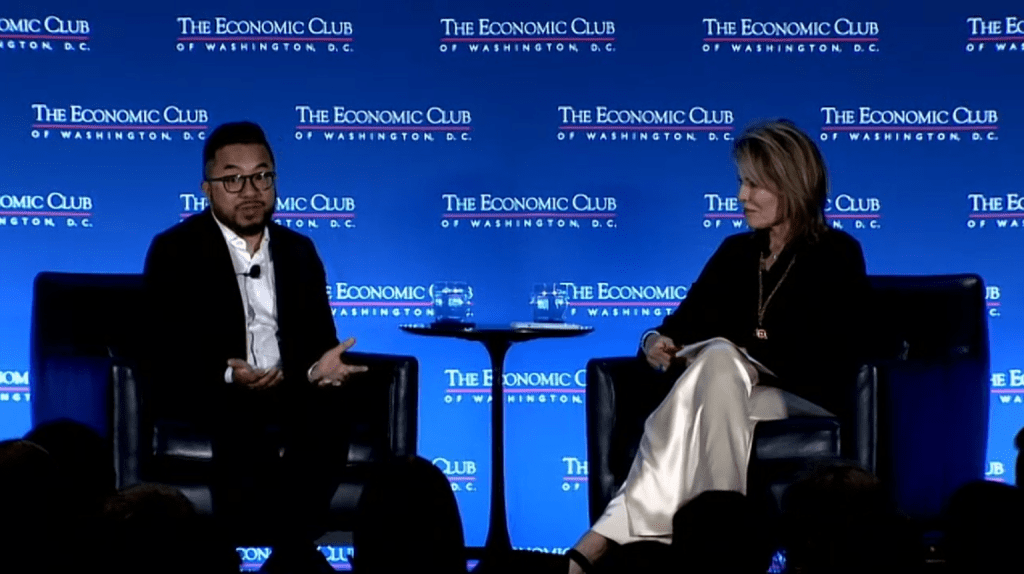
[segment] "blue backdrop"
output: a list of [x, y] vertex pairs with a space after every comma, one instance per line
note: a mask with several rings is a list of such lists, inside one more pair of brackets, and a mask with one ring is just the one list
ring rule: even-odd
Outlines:
[[[860, 239], [872, 274], [978, 272], [988, 284], [993, 373], [988, 476], [1012, 481], [1013, 438], [1024, 413], [1024, 271], [1016, 262], [1024, 218], [1020, 166], [1024, 114], [1019, 103], [1024, 37], [1018, 4], [1009, 2], [791, 2], [774, 6], [742, 1], [691, 3], [645, 0], [368, 2], [191, 0], [163, 3], [6, 0], [0, 10], [0, 250], [3, 262], [0, 343], [0, 437], [19, 436], [29, 428], [28, 336], [32, 278], [40, 271], [139, 272], [152, 235], [202, 208], [200, 149], [209, 129], [227, 120], [250, 119], [263, 124], [274, 146], [280, 177], [277, 221], [312, 236], [325, 262], [339, 336], [356, 335], [358, 349], [416, 355], [421, 363], [419, 451], [450, 474], [472, 546], [484, 543], [489, 479], [488, 360], [478, 344], [403, 335], [398, 324], [431, 320], [427, 287], [439, 279], [469, 282], [477, 322], [529, 320], [531, 286], [542, 281], [564, 283], [571, 297], [571, 320], [597, 328], [585, 338], [516, 345], [507, 359], [507, 452], [509, 519], [515, 546], [551, 549], [568, 547], [587, 526], [583, 368], [590, 357], [635, 353], [639, 334], [673, 309], [723, 236], [744, 229], [729, 152], [732, 135], [757, 118], [788, 116], [819, 141], [833, 176], [830, 222]], [[149, 312], [158, 323], [162, 309], [155, 301]]]

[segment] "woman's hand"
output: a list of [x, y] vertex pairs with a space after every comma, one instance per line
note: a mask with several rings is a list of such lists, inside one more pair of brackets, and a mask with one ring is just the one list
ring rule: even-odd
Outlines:
[[644, 351], [646, 359], [649, 365], [656, 370], [663, 372], [667, 370], [670, 364], [675, 357], [675, 353], [679, 350], [675, 345], [672, 339], [663, 335], [658, 334], [651, 335], [647, 338]]

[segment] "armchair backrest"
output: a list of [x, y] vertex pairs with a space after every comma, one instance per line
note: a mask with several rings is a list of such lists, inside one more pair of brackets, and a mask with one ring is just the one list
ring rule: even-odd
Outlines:
[[879, 323], [875, 331], [890, 353], [899, 359], [932, 361], [963, 360], [989, 362], [989, 345], [983, 280], [978, 276], [970, 274], [925, 276], [905, 275], [869, 276], [874, 298], [875, 316]]
[[877, 364], [876, 473], [891, 489], [902, 510], [912, 517], [923, 520], [935, 520], [954, 491], [967, 482], [984, 478], [990, 399], [990, 358], [985, 290], [982, 279], [974, 274], [925, 276], [870, 276], [874, 293], [877, 325], [873, 331], [889, 352]]
[[142, 323], [156, 313], [148, 312], [143, 302], [141, 274], [97, 274], [42, 272], [35, 277], [30, 339], [30, 359], [32, 394], [32, 424], [36, 425], [61, 418], [70, 418], [88, 425], [103, 436], [110, 438], [110, 369], [113, 357], [136, 357], [146, 338], [140, 336]]

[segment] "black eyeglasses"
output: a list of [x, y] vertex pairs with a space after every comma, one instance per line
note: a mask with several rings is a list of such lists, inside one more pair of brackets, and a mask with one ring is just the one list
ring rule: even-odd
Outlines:
[[244, 187], [246, 180], [249, 180], [255, 190], [264, 191], [268, 190], [274, 186], [276, 176], [276, 172], [272, 171], [265, 171], [247, 175], [242, 175], [238, 174], [234, 175], [206, 179], [207, 182], [220, 182], [227, 193], [239, 193]]

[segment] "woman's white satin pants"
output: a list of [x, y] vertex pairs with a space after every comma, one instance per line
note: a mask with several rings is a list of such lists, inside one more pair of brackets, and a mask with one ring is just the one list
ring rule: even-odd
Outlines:
[[747, 469], [750, 457], [754, 427], [757, 421], [787, 418], [786, 396], [779, 389], [758, 385], [758, 370], [764, 368], [740, 349], [727, 340], [716, 338], [685, 347], [680, 353], [690, 364], [659, 406], [646, 420], [644, 433], [630, 471], [622, 487], [592, 528], [595, 532], [621, 544], [643, 540], [670, 542], [673, 516], [680, 507], [703, 492], [710, 490], [728, 490], [746, 493]]

